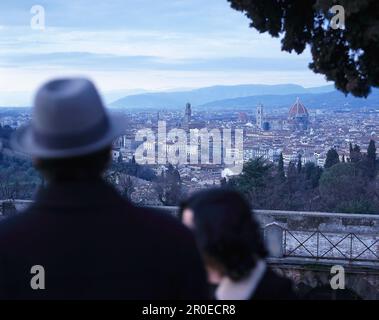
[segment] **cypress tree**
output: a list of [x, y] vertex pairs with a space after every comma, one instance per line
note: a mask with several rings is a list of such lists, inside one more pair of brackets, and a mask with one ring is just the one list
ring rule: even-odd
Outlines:
[[361, 151], [359, 146], [355, 144], [353, 149], [352, 150], [351, 156], [350, 159], [351, 157], [351, 162], [355, 163], [359, 163], [357, 162], [361, 161], [362, 157]]
[[327, 153], [327, 155], [324, 167], [325, 167], [325, 169], [332, 167], [334, 165], [339, 163], [340, 162], [338, 153], [337, 152], [334, 148], [331, 148]]
[[368, 172], [368, 176], [371, 178], [375, 178], [376, 176], [376, 159], [377, 161], [376, 154], [376, 148], [374, 140], [370, 140], [370, 142], [367, 151]]
[[280, 153], [278, 165], [278, 176], [281, 181], [285, 180], [284, 163], [283, 155], [284, 154]]
[[297, 172], [300, 173], [301, 173], [302, 169], [302, 157], [300, 153], [298, 156], [297, 168]]

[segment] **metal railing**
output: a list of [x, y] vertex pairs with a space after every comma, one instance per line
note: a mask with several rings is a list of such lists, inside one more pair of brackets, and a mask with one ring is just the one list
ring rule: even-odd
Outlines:
[[379, 239], [378, 235], [347, 233], [338, 233], [315, 231], [294, 231], [283, 228], [283, 257], [296, 257], [309, 258], [317, 260], [324, 259], [343, 260], [354, 261], [379, 262]]

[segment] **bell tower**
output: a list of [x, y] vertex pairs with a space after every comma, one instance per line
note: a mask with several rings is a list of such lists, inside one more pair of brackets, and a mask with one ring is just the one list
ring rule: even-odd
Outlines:
[[260, 104], [257, 106], [256, 113], [256, 124], [259, 129], [263, 129], [263, 125], [264, 113], [263, 106], [264, 105]]

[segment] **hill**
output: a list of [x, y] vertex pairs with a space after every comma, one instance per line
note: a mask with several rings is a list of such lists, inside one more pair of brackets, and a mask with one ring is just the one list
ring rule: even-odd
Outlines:
[[[169, 92], [147, 93], [127, 96], [110, 104], [111, 107], [124, 108], [162, 108], [169, 109], [182, 107], [185, 103], [190, 102], [195, 106], [205, 105], [215, 101], [237, 99], [247, 97], [267, 95], [272, 96], [276, 96], [296, 94], [316, 94], [329, 92], [333, 91], [333, 86], [326, 86], [311, 88], [305, 88], [301, 86], [292, 84], [274, 85], [251, 85], [224, 86], [216, 86], [203, 88], [187, 91]], [[280, 102], [280, 97], [277, 98]]]
[[263, 103], [265, 107], [270, 108], [287, 107], [293, 104], [298, 96], [304, 105], [310, 108], [346, 108], [369, 107], [379, 107], [379, 89], [374, 89], [371, 94], [367, 99], [354, 97], [350, 95], [346, 97], [343, 93], [336, 91], [315, 94], [313, 93], [281, 95], [261, 95], [214, 101], [199, 106], [200, 109], [219, 108], [245, 108], [255, 106], [259, 103]]

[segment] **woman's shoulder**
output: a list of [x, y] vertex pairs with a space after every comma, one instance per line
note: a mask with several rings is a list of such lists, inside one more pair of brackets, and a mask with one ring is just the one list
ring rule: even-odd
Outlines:
[[292, 281], [286, 278], [279, 275], [267, 266], [266, 270], [260, 282], [251, 299], [254, 300], [296, 300], [297, 298], [294, 290]]

